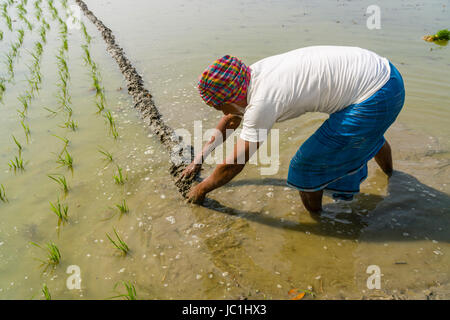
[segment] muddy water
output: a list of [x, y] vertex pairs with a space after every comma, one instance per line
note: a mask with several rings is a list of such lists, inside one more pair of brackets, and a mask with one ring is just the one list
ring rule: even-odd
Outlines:
[[[250, 63], [266, 56], [303, 46], [321, 44], [354, 45], [365, 47], [389, 58], [403, 74], [407, 92], [406, 103], [397, 123], [388, 132], [397, 171], [389, 181], [373, 163], [356, 201], [349, 204], [337, 204], [325, 197], [325, 212], [318, 222], [305, 212], [297, 193], [285, 185], [288, 162], [298, 147], [327, 117], [320, 114], [310, 114], [276, 126], [280, 131], [280, 167], [275, 175], [261, 176], [258, 166], [250, 165], [231, 183], [211, 193], [204, 208], [184, 204], [168, 175], [168, 155], [141, 122], [133, 109], [121, 75], [95, 28], [84, 20], [92, 37], [91, 53], [103, 76], [108, 108], [115, 114], [120, 137], [116, 142], [110, 135], [104, 119], [97, 115], [88, 70], [81, 58], [82, 34], [70, 29], [69, 42], [70, 89], [75, 120], [79, 123], [79, 130], [71, 132], [58, 126], [65, 118], [61, 115], [51, 118], [44, 108], [56, 105], [57, 71], [54, 57], [59, 47], [57, 23], [53, 20], [42, 60], [43, 83], [38, 97], [32, 101], [27, 118], [31, 132], [31, 142], [27, 144], [16, 109], [20, 108], [16, 97], [26, 89], [27, 63], [32, 58], [23, 49], [16, 65], [14, 84], [8, 84], [4, 97], [0, 130], [0, 181], [5, 187], [9, 202], [0, 204], [0, 297], [5, 299], [20, 298], [42, 298], [41, 287], [46, 282], [53, 298], [78, 298], [99, 299], [115, 296], [114, 285], [119, 281], [134, 281], [139, 298], [157, 299], [202, 298], [230, 299], [244, 297], [263, 299], [286, 299], [291, 288], [310, 289], [320, 298], [402, 297], [417, 298], [448, 297], [449, 291], [449, 159], [448, 48], [423, 42], [420, 38], [442, 28], [448, 14], [448, 4], [442, 1], [416, 2], [397, 1], [381, 6], [382, 29], [367, 30], [365, 12], [368, 1], [282, 2], [167, 2], [138, 0], [125, 7], [121, 1], [86, 1], [87, 5], [115, 34], [119, 43], [140, 72], [168, 124], [193, 132], [193, 120], [203, 120], [204, 129], [214, 126], [219, 114], [203, 106], [194, 87], [198, 75], [209, 62], [222, 54], [231, 53]], [[42, 273], [39, 261], [46, 253], [31, 245], [30, 240], [42, 244], [52, 240], [58, 245], [62, 256], [61, 263], [51, 272]], [[68, 148], [74, 158], [74, 172], [58, 167], [56, 156], [64, 143], [51, 134], [67, 137], [70, 141]], [[114, 165], [102, 160], [98, 145], [113, 153], [115, 162], [123, 168], [128, 180], [121, 187], [113, 182]], [[14, 174], [6, 164], [18, 153], [11, 134], [24, 144], [25, 171]], [[69, 205], [69, 221], [60, 227], [49, 206], [58, 196]], [[132, 249], [126, 257], [119, 255], [104, 234], [112, 234], [114, 227]], [[382, 271], [381, 290], [367, 290], [368, 265], [378, 265]], [[68, 265], [78, 265], [81, 271], [81, 290], [69, 290], [66, 286]], [[46, 175], [51, 173], [64, 173], [71, 189], [66, 198]], [[120, 216], [115, 206], [125, 198], [131, 211]], [[16, 35], [6, 32], [0, 47], [3, 53]], [[38, 34], [27, 32], [23, 47], [31, 48]], [[206, 164], [202, 175], [206, 176], [214, 167]]]

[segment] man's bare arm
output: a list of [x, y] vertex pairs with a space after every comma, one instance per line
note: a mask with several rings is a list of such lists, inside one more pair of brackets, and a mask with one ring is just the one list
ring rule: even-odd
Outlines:
[[204, 145], [201, 152], [196, 155], [193, 161], [181, 174], [180, 179], [184, 177], [187, 178], [199, 171], [203, 162], [213, 150], [227, 139], [230, 134], [230, 129], [234, 130], [239, 127], [241, 121], [241, 117], [232, 114], [228, 114], [223, 116], [216, 127], [216, 131], [209, 141]]
[[245, 141], [239, 138], [234, 150], [233, 155], [232, 155], [226, 159], [225, 163], [216, 166], [216, 167], [212, 174], [191, 190], [187, 196], [189, 201], [196, 203], [202, 203], [207, 193], [222, 186], [232, 180], [236, 175], [240, 173], [252, 155], [259, 147], [259, 143]]

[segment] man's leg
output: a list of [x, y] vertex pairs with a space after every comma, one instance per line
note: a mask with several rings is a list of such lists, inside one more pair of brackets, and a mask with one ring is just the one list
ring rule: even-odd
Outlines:
[[392, 157], [391, 148], [387, 140], [386, 140], [384, 144], [377, 154], [375, 155], [375, 159], [377, 163], [385, 174], [386, 174], [390, 177], [392, 175], [393, 169], [393, 164]]
[[321, 212], [322, 210], [322, 202], [323, 190], [318, 190], [320, 191], [311, 192], [307, 192], [299, 191], [300, 196], [302, 200], [303, 204], [308, 211], [313, 214], [317, 214]]

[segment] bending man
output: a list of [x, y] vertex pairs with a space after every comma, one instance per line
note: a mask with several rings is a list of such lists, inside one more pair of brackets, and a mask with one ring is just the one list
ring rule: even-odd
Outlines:
[[217, 60], [204, 71], [199, 80], [198, 87], [201, 96], [206, 104], [225, 114], [215, 128], [226, 139], [218, 139], [217, 135], [212, 138], [184, 171], [182, 177], [191, 176], [200, 170], [202, 162], [217, 145], [216, 141], [226, 140], [227, 129], [236, 129], [242, 121], [243, 128], [232, 155], [223, 164], [217, 165], [212, 174], [192, 189], [188, 194], [189, 202], [202, 203], [207, 193], [227, 183], [241, 171], [251, 156], [250, 150], [256, 150], [266, 137], [266, 133], [275, 123], [298, 117], [308, 112], [322, 112], [330, 115], [318, 130], [302, 144], [290, 162], [287, 184], [298, 189], [305, 208], [312, 213], [321, 212], [323, 191], [328, 189], [335, 199], [351, 200], [360, 189], [360, 184], [367, 176], [367, 162], [374, 157], [381, 169], [389, 176], [393, 170], [391, 148], [383, 135], [397, 117], [404, 103], [405, 93], [402, 77], [396, 68], [385, 58], [363, 48], [336, 46], [315, 46], [302, 48], [260, 60], [249, 67], [235, 57], [227, 55]]

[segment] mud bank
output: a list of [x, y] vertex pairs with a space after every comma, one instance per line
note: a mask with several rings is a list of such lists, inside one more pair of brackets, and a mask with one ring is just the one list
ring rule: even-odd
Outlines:
[[142, 78], [130, 61], [121, 47], [116, 43], [115, 38], [111, 30], [104, 25], [88, 8], [84, 2], [80, 0], [75, 0], [85, 15], [98, 29], [107, 45], [107, 50], [117, 63], [127, 83], [128, 93], [132, 96], [134, 103], [134, 108], [138, 111], [140, 116], [144, 122], [155, 135], [159, 137], [160, 141], [169, 151], [171, 164], [170, 173], [175, 179], [175, 184], [182, 195], [185, 196], [196, 178], [189, 179], [177, 180], [182, 171], [193, 158], [193, 147], [185, 144], [181, 137], [177, 136], [173, 129], [165, 124], [160, 113], [155, 104], [149, 91], [144, 87]]

